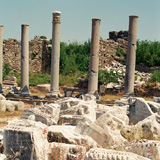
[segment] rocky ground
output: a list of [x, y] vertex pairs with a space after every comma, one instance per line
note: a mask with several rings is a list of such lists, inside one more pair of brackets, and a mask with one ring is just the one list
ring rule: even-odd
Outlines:
[[[28, 159], [49, 160], [53, 159], [57, 160], [62, 159], [83, 160], [112, 160], [116, 159], [143, 160], [147, 159], [158, 160], [160, 159], [160, 142], [159, 144], [160, 136], [160, 108], [159, 99], [155, 97], [154, 101], [147, 101], [142, 98], [131, 98], [117, 100], [112, 104], [99, 104], [95, 97], [87, 94], [86, 95], [82, 95], [78, 98], [68, 97], [59, 99], [53, 103], [46, 103], [34, 106], [24, 106], [22, 101], [18, 108], [18, 103], [13, 105], [17, 111], [11, 111], [9, 112], [7, 108], [10, 107], [11, 101], [5, 100], [5, 97], [1, 96], [0, 110], [1, 109], [6, 107], [5, 114], [10, 113], [15, 113], [17, 112], [22, 115], [20, 119], [8, 119], [8, 124], [0, 128], [0, 141], [1, 145], [0, 150], [1, 152], [0, 159], [4, 160], [6, 156], [9, 159]], [[6, 101], [7, 102], [2, 105], [2, 101]]]

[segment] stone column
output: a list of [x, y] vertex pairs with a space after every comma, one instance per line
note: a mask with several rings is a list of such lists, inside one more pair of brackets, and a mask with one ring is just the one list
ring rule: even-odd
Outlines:
[[134, 16], [136, 15], [132, 16], [129, 16], [129, 24], [128, 41], [128, 47], [127, 51], [126, 66], [125, 80], [124, 97], [133, 96], [134, 96], [134, 76], [135, 72], [136, 56], [136, 49], [137, 33], [137, 28], [138, 20], [138, 16]]
[[51, 84], [50, 93], [47, 95], [53, 97], [58, 97], [60, 95], [59, 88], [59, 69], [60, 53], [60, 25], [61, 21], [60, 23], [61, 12], [57, 11], [55, 11], [51, 14], [53, 14], [53, 20], [52, 24], [53, 22], [52, 29], [52, 46], [51, 63]]
[[98, 74], [99, 58], [99, 45], [100, 29], [100, 21], [102, 20], [94, 18], [93, 20], [92, 18], [92, 28], [91, 43], [90, 56], [89, 73], [88, 91], [89, 94], [95, 94], [98, 89]]
[[22, 27], [21, 30], [22, 28], [21, 33], [21, 94], [25, 95], [29, 95], [29, 26], [28, 24], [24, 24], [20, 27]]
[[3, 79], [3, 25], [0, 25], [0, 93], [3, 93], [2, 89]]

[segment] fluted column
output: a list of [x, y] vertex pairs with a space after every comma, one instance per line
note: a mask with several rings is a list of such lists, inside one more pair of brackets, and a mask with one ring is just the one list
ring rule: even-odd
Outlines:
[[98, 89], [98, 74], [99, 58], [99, 45], [100, 29], [100, 21], [102, 20], [98, 19], [94, 18], [93, 20], [92, 18], [92, 28], [91, 43], [90, 56], [89, 73], [88, 91], [89, 94], [95, 94], [95, 93]]
[[0, 25], [0, 93], [3, 93], [2, 89], [3, 79], [3, 25]]
[[27, 24], [23, 24], [21, 27], [22, 31], [21, 29], [21, 94], [25, 95], [29, 95], [29, 25]]
[[127, 53], [126, 66], [125, 81], [124, 96], [128, 97], [129, 96], [134, 96], [134, 76], [135, 72], [136, 56], [136, 49], [137, 33], [137, 28], [138, 20], [138, 16], [134, 16], [136, 15], [132, 16], [129, 16], [129, 24], [128, 41], [128, 48]]

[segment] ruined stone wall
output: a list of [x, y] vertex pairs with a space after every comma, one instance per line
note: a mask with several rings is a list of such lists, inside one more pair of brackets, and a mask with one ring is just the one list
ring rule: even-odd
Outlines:
[[[29, 60], [29, 69], [30, 73], [37, 73], [45, 71], [46, 66], [46, 62], [48, 62], [47, 55], [49, 54], [48, 49], [48, 41], [46, 40], [44, 40], [38, 37], [35, 38], [29, 42], [29, 55], [30, 53]], [[3, 50], [4, 64], [9, 64], [9, 66], [12, 70], [14, 72], [20, 72], [21, 70], [21, 41], [19, 41], [15, 39], [7, 39], [3, 41]]]
[[104, 68], [108, 65], [115, 60], [118, 61], [125, 61], [124, 57], [120, 57], [116, 55], [116, 52], [119, 51], [126, 53], [127, 52], [128, 38], [128, 32], [126, 31], [122, 31], [118, 32], [114, 31], [113, 32], [109, 32], [109, 39], [107, 40], [100, 39], [100, 43], [99, 60], [99, 66], [100, 68]]
[[[99, 68], [106, 68], [111, 62], [115, 60], [118, 61], [125, 61], [124, 57], [120, 57], [116, 55], [117, 50], [118, 50], [122, 49], [124, 53], [126, 53], [127, 47], [127, 43], [128, 43], [126, 35], [128, 36], [127, 31], [122, 31], [118, 32], [112, 31], [114, 32], [109, 32], [109, 39], [107, 40], [100, 39], [99, 63]], [[29, 63], [29, 71], [30, 73], [34, 73], [45, 72], [50, 73], [51, 63], [51, 45], [48, 45], [48, 41], [37, 37], [35, 38], [29, 42], [29, 52], [30, 56]], [[20, 72], [21, 70], [21, 42], [15, 39], [7, 39], [3, 41], [3, 45], [4, 64], [9, 64], [10, 68], [15, 72]]]

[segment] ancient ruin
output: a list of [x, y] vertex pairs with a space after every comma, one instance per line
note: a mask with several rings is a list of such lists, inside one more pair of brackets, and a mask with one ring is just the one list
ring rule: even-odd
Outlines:
[[58, 97], [60, 95], [59, 88], [59, 69], [60, 53], [60, 20], [61, 12], [57, 11], [53, 12], [53, 20], [52, 24], [53, 22], [52, 35], [52, 47], [51, 64], [51, 84], [50, 93], [46, 96], [49, 97]]
[[102, 20], [98, 19], [92, 19], [92, 33], [91, 42], [90, 57], [89, 72], [89, 76], [88, 93], [91, 94], [95, 94], [96, 91], [97, 93], [98, 87], [98, 72], [99, 56], [99, 43], [100, 27], [100, 21]]
[[128, 41], [128, 46], [126, 62], [126, 66], [125, 81], [124, 96], [134, 96], [134, 77], [135, 71], [136, 55], [136, 50], [137, 34], [137, 30], [138, 16], [130, 16], [129, 19], [129, 24]]
[[29, 92], [29, 25], [25, 24], [23, 25], [22, 25], [21, 46], [21, 94], [27, 95], [31, 94]]
[[[99, 46], [99, 44], [105, 45], [105, 41], [99, 40], [100, 19], [92, 19], [92, 37], [89, 72], [89, 82], [87, 94], [82, 93], [77, 95], [73, 95], [73, 91], [80, 91], [75, 87], [63, 87], [65, 95], [60, 97], [59, 80], [60, 24], [60, 20], [61, 12], [55, 11], [53, 14], [53, 29], [52, 54], [51, 61], [52, 65], [51, 70], [51, 85], [38, 85], [36, 89], [48, 92], [50, 86], [50, 91], [45, 98], [36, 98], [33, 96], [21, 96], [14, 96], [19, 94], [15, 77], [7, 77], [3, 83], [7, 89], [11, 97], [8, 98], [5, 94], [0, 94], [0, 111], [3, 113], [14, 113], [14, 111], [23, 112], [21, 117], [10, 120], [8, 119], [7, 125], [0, 128], [0, 160], [24, 159], [25, 160], [49, 160], [53, 159], [58, 160], [132, 160], [160, 160], [160, 102], [159, 97], [154, 97], [154, 102], [145, 100], [142, 98], [134, 97], [134, 82], [135, 62], [136, 37], [137, 29], [137, 16], [130, 16], [129, 32], [124, 31], [118, 32], [110, 32], [110, 40], [106, 40], [107, 44], [111, 44], [118, 47], [119, 43], [124, 42], [124, 51], [126, 48], [126, 40], [128, 40], [128, 52], [126, 69], [120, 63], [109, 62], [113, 66], [107, 67], [108, 71], [115, 67], [119, 68], [119, 72], [126, 70], [124, 98], [109, 104], [97, 100], [98, 92], [98, 83], [99, 47], [102, 55], [110, 53]], [[29, 84], [28, 80], [29, 68], [29, 52], [28, 33], [29, 25], [22, 25], [22, 54], [21, 58], [22, 64], [21, 94], [29, 95]], [[145, 83], [150, 75], [141, 73], [145, 77], [142, 83]], [[115, 87], [114, 84], [108, 83], [108, 88]], [[28, 103], [31, 101], [30, 97], [34, 102], [29, 108]], [[104, 85], [100, 89], [105, 95], [105, 89]], [[124, 79], [118, 79], [119, 84], [123, 83]], [[102, 67], [105, 68], [105, 62], [103, 61]], [[0, 43], [2, 41], [0, 29]], [[137, 81], [136, 79], [135, 84], [140, 85]], [[9, 100], [11, 98], [18, 101]], [[28, 102], [26, 107], [24, 104]], [[2, 58], [0, 58], [2, 63]], [[101, 60], [106, 60], [102, 58]]]

